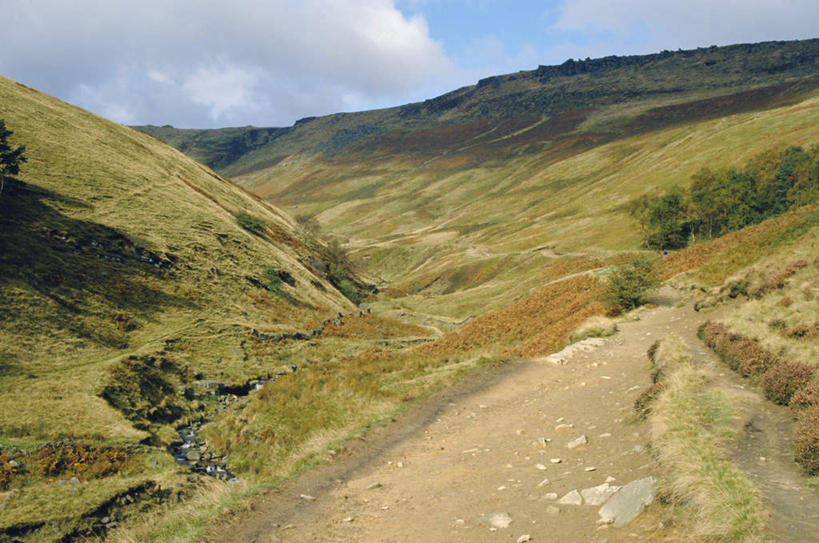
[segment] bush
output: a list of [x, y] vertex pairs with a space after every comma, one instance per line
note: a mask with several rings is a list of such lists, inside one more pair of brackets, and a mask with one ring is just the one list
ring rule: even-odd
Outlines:
[[272, 266], [264, 269], [262, 273], [263, 283], [266, 288], [272, 293], [276, 294], [280, 294], [280, 287], [282, 282], [280, 273]]
[[727, 363], [730, 368], [745, 376], [760, 375], [765, 373], [781, 362], [779, 358], [761, 346], [756, 340], [747, 338], [741, 335], [732, 333], [722, 324], [709, 321], [699, 328], [699, 337]]
[[815, 382], [811, 382], [796, 390], [796, 391], [792, 396], [788, 404], [793, 410], [800, 410], [809, 408], [815, 406], [819, 406], [819, 383]]
[[604, 293], [604, 297], [613, 313], [631, 310], [645, 303], [648, 297], [661, 283], [659, 276], [654, 266], [654, 260], [646, 256], [639, 256], [627, 263], [617, 267], [609, 277]]
[[814, 475], [819, 474], [819, 406], [814, 406], [801, 414], [793, 440], [793, 444], [796, 461], [806, 470], [809, 475]]
[[256, 235], [262, 235], [265, 230], [265, 223], [260, 219], [245, 212], [241, 212], [236, 215], [237, 224], [244, 229]]
[[787, 405], [796, 391], [800, 388], [805, 387], [810, 382], [814, 369], [802, 363], [785, 361], [774, 366], [765, 373], [762, 377], [762, 385], [766, 395], [772, 402], [782, 405]]

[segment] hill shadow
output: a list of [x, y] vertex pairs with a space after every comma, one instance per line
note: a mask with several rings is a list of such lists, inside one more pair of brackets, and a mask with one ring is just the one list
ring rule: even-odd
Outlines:
[[[98, 326], [126, 332], [136, 327], [133, 318], [151, 318], [152, 314], [169, 307], [196, 307], [187, 299], [161, 291], [161, 283], [173, 279], [176, 258], [171, 254], [157, 255], [141, 247], [126, 235], [110, 227], [90, 221], [73, 218], [61, 210], [90, 208], [89, 204], [9, 177], [0, 198], [0, 305], [5, 310], [0, 313], [0, 327], [18, 328], [21, 324], [45, 333], [56, 328], [67, 329], [84, 338], [110, 344], [110, 335], [96, 333], [93, 329]], [[112, 346], [123, 341], [120, 333], [119, 338]]]

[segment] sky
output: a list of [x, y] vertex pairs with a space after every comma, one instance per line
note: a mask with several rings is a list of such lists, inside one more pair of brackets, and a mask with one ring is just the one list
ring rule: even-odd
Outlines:
[[124, 124], [169, 124], [184, 128], [211, 128], [229, 126], [288, 126], [301, 117], [392, 106], [427, 99], [475, 82], [482, 77], [536, 68], [539, 64], [559, 64], [567, 59], [630, 54], [774, 40], [819, 38], [819, 0], [224, 0], [0, 0], [3, 17], [3, 43], [0, 47], [0, 74]]

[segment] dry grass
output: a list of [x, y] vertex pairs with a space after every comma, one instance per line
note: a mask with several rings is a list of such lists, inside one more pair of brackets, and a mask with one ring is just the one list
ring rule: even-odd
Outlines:
[[617, 321], [609, 317], [601, 316], [597, 315], [589, 318], [576, 328], [570, 338], [573, 343], [591, 337], [607, 337], [613, 335], [617, 330]]
[[664, 338], [654, 358], [663, 368], [663, 390], [653, 405], [652, 424], [652, 442], [658, 461], [666, 474], [662, 488], [680, 508], [684, 517], [682, 524], [688, 528], [692, 536], [711, 541], [740, 542], [761, 541], [766, 521], [766, 513], [757, 491], [740, 470], [726, 460], [726, 450], [732, 436], [732, 406], [727, 397], [718, 390], [710, 387], [707, 374], [694, 366], [686, 347], [678, 337]]

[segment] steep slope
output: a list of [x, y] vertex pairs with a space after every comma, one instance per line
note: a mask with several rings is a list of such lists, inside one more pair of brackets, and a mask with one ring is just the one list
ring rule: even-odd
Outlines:
[[[207, 382], [231, 385], [274, 373], [282, 363], [274, 358], [256, 356], [245, 344], [257, 329], [273, 335], [309, 331], [319, 320], [354, 307], [322, 275], [325, 248], [301, 232], [287, 215], [234, 185], [175, 150], [146, 135], [95, 116], [5, 78], [0, 78], [0, 116], [14, 133], [13, 142], [25, 144], [27, 161], [17, 179], [7, 179], [0, 200], [0, 502], [5, 507], [0, 524], [0, 539], [35, 533], [48, 540], [58, 534], [85, 534], [99, 519], [82, 520], [90, 511], [105, 514], [112, 501], [149, 495], [164, 499], [157, 485], [185, 479], [163, 447], [177, 437], [174, 425], [206, 415], [217, 406], [200, 392]], [[77, 477], [77, 488], [52, 482]], [[268, 288], [270, 273], [279, 278], [276, 288]], [[188, 388], [185, 398], [176, 394], [176, 387]]]

